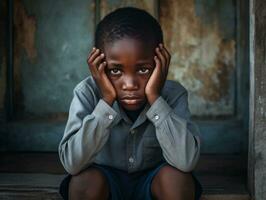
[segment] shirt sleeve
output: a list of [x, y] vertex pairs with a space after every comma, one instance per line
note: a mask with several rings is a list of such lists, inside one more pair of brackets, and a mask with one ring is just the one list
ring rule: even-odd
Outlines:
[[74, 89], [74, 96], [70, 106], [69, 115], [63, 137], [60, 143], [58, 148], [59, 152], [59, 156], [62, 163], [67, 172], [73, 175], [77, 174], [82, 170], [89, 166], [93, 161], [96, 155], [101, 149], [104, 145], [108, 139], [109, 135], [109, 129], [118, 121], [119, 117], [116, 111], [105, 102], [104, 100], [100, 99], [97, 104], [97, 105], [93, 107], [92, 99], [87, 98], [90, 95], [85, 95], [84, 91], [78, 89]]
[[179, 98], [177, 98], [171, 107], [168, 104], [161, 96], [152, 104], [146, 115], [150, 121], [154, 124], [157, 138], [162, 149], [163, 155], [165, 159], [169, 164], [178, 169], [185, 172], [191, 172], [195, 167], [199, 158], [200, 152], [200, 141], [198, 128], [195, 124], [191, 122], [190, 117], [190, 112], [188, 106], [188, 95], [186, 90]]

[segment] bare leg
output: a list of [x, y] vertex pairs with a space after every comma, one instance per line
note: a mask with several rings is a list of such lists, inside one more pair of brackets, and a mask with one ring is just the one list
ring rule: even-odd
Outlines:
[[155, 177], [154, 178], [152, 182], [151, 190], [153, 195], [155, 199], [160, 200], [194, 200], [195, 196], [195, 184], [192, 175], [189, 173], [185, 173], [169, 165], [165, 165], [167, 166], [162, 167]]
[[95, 168], [88, 168], [77, 175], [73, 176], [72, 177], [69, 184], [69, 199], [72, 200], [107, 200], [109, 195], [109, 188], [108, 183], [105, 177], [100, 170], [99, 170]]

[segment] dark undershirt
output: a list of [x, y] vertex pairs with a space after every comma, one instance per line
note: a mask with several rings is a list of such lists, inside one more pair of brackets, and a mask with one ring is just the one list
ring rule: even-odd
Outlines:
[[132, 122], [135, 122], [139, 115], [141, 113], [145, 106], [141, 107], [140, 109], [133, 111], [131, 111], [125, 110], [125, 112], [129, 118], [130, 118]]

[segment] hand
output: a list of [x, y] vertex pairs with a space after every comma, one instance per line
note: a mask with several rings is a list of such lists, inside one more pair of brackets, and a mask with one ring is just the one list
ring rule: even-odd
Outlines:
[[168, 72], [169, 64], [170, 64], [171, 56], [164, 46], [162, 45], [164, 44], [159, 44], [159, 48], [158, 46], [155, 50], [156, 54], [154, 58], [155, 62], [155, 66], [156, 65], [151, 76], [152, 77], [150, 77], [145, 89], [145, 93], [148, 101], [149, 102], [151, 106], [160, 95], [161, 90], [166, 80]]
[[104, 59], [104, 55], [102, 52], [100, 55], [100, 50], [95, 48], [94, 47], [88, 57], [87, 62], [89, 66], [89, 68], [94, 79], [101, 92], [103, 100], [109, 104], [111, 106], [116, 98], [116, 94], [115, 90], [107, 76], [105, 72], [105, 69], [107, 65], [106, 61]]

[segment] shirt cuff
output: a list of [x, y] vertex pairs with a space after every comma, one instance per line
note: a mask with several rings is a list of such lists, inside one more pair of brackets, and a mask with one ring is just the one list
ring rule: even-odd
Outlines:
[[112, 126], [118, 123], [121, 118], [117, 112], [108, 104], [104, 101], [105, 100], [100, 99], [94, 110], [92, 114], [93, 115], [97, 118], [98, 118], [101, 123], [102, 124], [107, 128]]
[[171, 111], [172, 109], [164, 99], [161, 96], [156, 99], [156, 100], [151, 106], [149, 110], [147, 111], [146, 115], [151, 122], [156, 126], [158, 126], [168, 115]]

